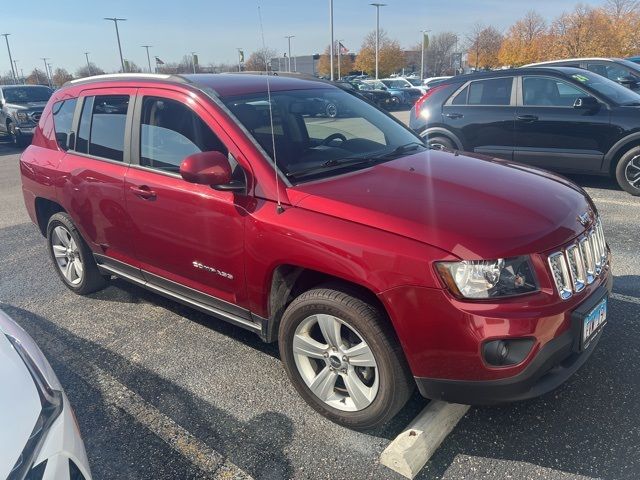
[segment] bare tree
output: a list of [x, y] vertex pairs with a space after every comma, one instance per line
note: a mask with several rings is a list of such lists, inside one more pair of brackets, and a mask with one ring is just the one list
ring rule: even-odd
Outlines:
[[56, 86], [62, 86], [67, 82], [73, 79], [73, 77], [66, 69], [58, 67], [53, 74], [52, 77], [53, 84]]
[[498, 55], [503, 41], [503, 35], [492, 26], [486, 27], [479, 23], [474, 25], [470, 34], [467, 35], [469, 62], [475, 65], [476, 70], [483, 68], [493, 68], [499, 65]]
[[251, 53], [244, 66], [247, 71], [265, 71], [268, 65], [271, 66], [271, 59], [277, 56], [277, 52], [275, 50], [268, 48], [263, 48]]
[[[435, 76], [441, 75], [452, 70], [453, 64], [453, 58], [458, 40], [458, 36], [452, 32], [445, 32], [434, 35], [430, 39], [429, 45], [425, 52], [425, 63], [426, 71]], [[422, 46], [418, 45], [417, 50]]]
[[605, 6], [605, 10], [616, 19], [620, 19], [632, 13], [638, 13], [640, 10], [640, 1], [636, 0], [607, 0]]
[[89, 65], [85, 65], [76, 70], [75, 74], [77, 78], [82, 78], [94, 75], [100, 75], [105, 73], [104, 70], [99, 67], [92, 62], [90, 62]]

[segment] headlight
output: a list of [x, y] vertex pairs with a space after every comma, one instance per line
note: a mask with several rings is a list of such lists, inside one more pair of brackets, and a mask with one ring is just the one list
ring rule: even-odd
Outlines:
[[20, 121], [24, 122], [28, 120], [29, 119], [27, 113], [23, 112], [17, 112], [16, 115], [17, 119]]
[[445, 283], [452, 293], [459, 298], [476, 299], [482, 299], [506, 297], [533, 292], [538, 290], [536, 279], [528, 256], [512, 258], [482, 261], [438, 262], [436, 268]]

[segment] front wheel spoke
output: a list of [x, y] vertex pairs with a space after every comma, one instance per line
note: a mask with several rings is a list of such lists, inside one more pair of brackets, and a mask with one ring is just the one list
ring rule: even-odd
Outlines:
[[83, 267], [82, 263], [79, 258], [76, 258], [73, 263], [74, 263], [74, 267], [77, 275], [79, 278], [82, 277], [83, 271]]
[[365, 408], [370, 404], [372, 399], [370, 397], [371, 393], [371, 389], [364, 384], [353, 369], [349, 369], [346, 376], [344, 378], [345, 385], [349, 394], [349, 395], [353, 402], [355, 407], [359, 410]]
[[66, 230], [61, 227], [55, 227], [54, 232], [57, 237], [62, 245], [68, 248], [70, 244], [69, 239], [70, 237], [67, 236], [67, 234]]
[[52, 247], [54, 255], [57, 258], [64, 258], [66, 255], [66, 249], [64, 246], [60, 245], [53, 245]]
[[334, 317], [330, 315], [318, 314], [317, 317], [317, 321], [323, 336], [329, 345], [337, 348], [342, 345], [341, 330], [342, 324]]
[[374, 356], [371, 350], [365, 342], [362, 342], [354, 346], [344, 352], [348, 358], [350, 364], [354, 366], [365, 367], [376, 367], [376, 364]]
[[324, 345], [310, 337], [302, 334], [295, 334], [293, 341], [293, 352], [307, 357], [320, 359], [323, 358], [324, 354], [328, 347], [328, 345]]
[[63, 273], [66, 279], [67, 278], [71, 283], [73, 280], [72, 270], [73, 266], [73, 262], [67, 262], [67, 263], [63, 268]]
[[337, 374], [328, 368], [330, 367], [324, 367], [316, 376], [311, 383], [309, 387], [314, 394], [323, 401], [327, 401], [334, 392], [334, 389], [337, 378]]

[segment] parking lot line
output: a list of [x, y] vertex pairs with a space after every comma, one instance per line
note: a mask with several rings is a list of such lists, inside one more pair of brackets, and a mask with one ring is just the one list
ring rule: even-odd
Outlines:
[[[114, 377], [84, 357], [60, 343], [56, 342], [50, 347], [57, 351], [59, 359], [72, 371], [89, 384], [99, 389], [105, 402], [124, 411], [171, 447], [175, 451], [201, 470], [210, 478], [222, 480], [250, 480], [252, 477], [215, 450], [205, 444], [166, 415], [161, 412], [135, 392], [128, 388]], [[39, 333], [36, 338], [41, 346], [54, 342], [50, 336], [39, 327], [33, 326]]]
[[381, 454], [380, 463], [408, 478], [413, 479], [424, 466], [433, 454], [459, 421], [466, 413], [470, 407], [466, 405], [454, 404], [441, 401], [431, 401], [401, 434], [397, 436]]
[[619, 200], [600, 198], [601, 197], [591, 196], [592, 200], [597, 204], [599, 203], [623, 206], [627, 206], [640, 207], [640, 202], [625, 201]]
[[640, 304], [640, 298], [616, 293], [611, 293], [611, 298], [622, 301], [636, 304]]

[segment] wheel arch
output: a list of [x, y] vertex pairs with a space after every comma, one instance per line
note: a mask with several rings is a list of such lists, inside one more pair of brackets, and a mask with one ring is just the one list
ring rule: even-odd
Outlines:
[[463, 144], [459, 137], [455, 134], [449, 130], [443, 127], [431, 127], [424, 130], [419, 135], [427, 141], [429, 137], [438, 136], [444, 136], [451, 140], [456, 146], [458, 150], [464, 150]]
[[267, 307], [268, 315], [268, 326], [265, 341], [272, 342], [277, 340], [280, 321], [284, 312], [293, 299], [305, 292], [321, 285], [342, 291], [373, 305], [382, 312], [391, 329], [395, 332], [389, 313], [377, 295], [369, 288], [363, 285], [337, 276], [300, 266], [289, 264], [282, 264], [275, 268], [272, 275]]
[[605, 155], [603, 164], [602, 171], [611, 175], [614, 175], [617, 164], [620, 159], [629, 149], [640, 146], [640, 132], [636, 132], [625, 137], [616, 142]]
[[37, 223], [42, 235], [46, 237], [47, 233], [47, 226], [50, 218], [55, 214], [61, 212], [67, 212], [61, 205], [54, 201], [41, 197], [36, 197], [35, 202], [35, 210]]

